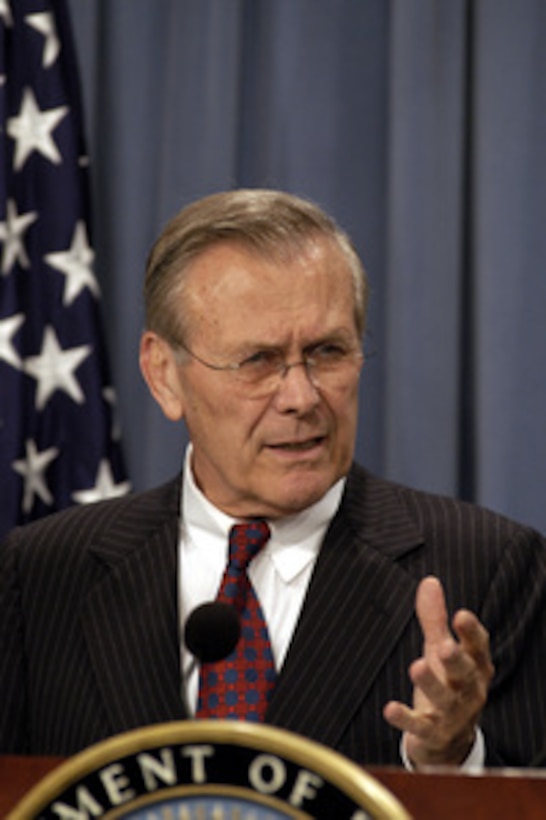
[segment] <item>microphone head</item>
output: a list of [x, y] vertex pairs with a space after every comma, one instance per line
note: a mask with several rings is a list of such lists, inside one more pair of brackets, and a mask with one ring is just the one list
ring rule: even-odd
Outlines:
[[189, 651], [202, 663], [209, 663], [218, 661], [228, 656], [234, 649], [239, 639], [241, 629], [239, 616], [234, 606], [216, 601], [200, 605], [190, 613], [185, 625], [184, 636], [185, 643]]

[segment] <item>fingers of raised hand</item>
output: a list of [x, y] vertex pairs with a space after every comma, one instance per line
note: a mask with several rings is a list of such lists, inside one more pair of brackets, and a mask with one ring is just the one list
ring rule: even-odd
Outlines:
[[469, 610], [459, 610], [449, 624], [444, 592], [440, 581], [432, 575], [423, 579], [418, 586], [416, 600], [416, 612], [424, 637], [423, 656], [412, 663], [409, 672], [414, 688], [413, 709], [397, 701], [390, 701], [384, 708], [384, 717], [394, 727], [406, 733], [406, 749], [416, 765], [436, 763], [461, 763], [472, 747], [479, 715], [486, 701], [488, 687], [494, 672], [490, 654], [488, 633], [477, 617]]
[[463, 648], [453, 640], [449, 639], [438, 647], [436, 658], [431, 661], [423, 658], [414, 662], [410, 668], [410, 676], [414, 686], [414, 706], [417, 710], [424, 709], [427, 714], [435, 713], [437, 721], [442, 722], [448, 731], [452, 728], [456, 730], [465, 723], [476, 719], [486, 701], [488, 684], [490, 679]]
[[453, 618], [453, 627], [461, 647], [473, 661], [483, 678], [484, 684], [488, 686], [494, 674], [494, 667], [491, 659], [489, 634], [487, 630], [475, 615], [467, 610], [459, 610]]
[[429, 659], [422, 657], [412, 663], [409, 672], [414, 688], [414, 703], [412, 709], [398, 702], [389, 702], [384, 709], [384, 716], [391, 725], [407, 734], [407, 746], [410, 756], [417, 765], [437, 763], [461, 763], [471, 748], [478, 716], [486, 700], [488, 683], [490, 678], [461, 645], [450, 637], [436, 645], [435, 658]]

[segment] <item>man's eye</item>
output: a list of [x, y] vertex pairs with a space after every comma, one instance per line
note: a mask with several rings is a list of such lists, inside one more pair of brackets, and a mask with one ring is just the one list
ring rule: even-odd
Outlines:
[[315, 346], [310, 353], [310, 358], [327, 361], [328, 360], [338, 360], [344, 358], [347, 354], [347, 350], [343, 345], [336, 343], [326, 343]]
[[262, 350], [264, 351], [258, 351], [245, 359], [241, 362], [240, 367], [249, 370], [273, 368], [277, 366], [279, 359], [279, 354], [274, 351]]

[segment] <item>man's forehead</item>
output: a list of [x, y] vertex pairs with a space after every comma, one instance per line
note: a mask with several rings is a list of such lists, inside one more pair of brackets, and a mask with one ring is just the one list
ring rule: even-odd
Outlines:
[[350, 279], [351, 273], [349, 262], [338, 243], [329, 237], [311, 236], [304, 242], [289, 242], [267, 248], [260, 248], [238, 241], [225, 240], [219, 241], [204, 249], [192, 260], [187, 269], [186, 275], [188, 290], [198, 289], [201, 284], [220, 279], [224, 276], [234, 276], [240, 271], [259, 281], [271, 276], [272, 271], [280, 278], [289, 266], [291, 277], [297, 273], [304, 276], [314, 274], [320, 270], [326, 270], [341, 282], [346, 277]]

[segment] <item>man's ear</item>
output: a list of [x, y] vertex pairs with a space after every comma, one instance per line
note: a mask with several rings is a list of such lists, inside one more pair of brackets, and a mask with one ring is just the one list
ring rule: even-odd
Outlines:
[[184, 400], [182, 386], [180, 381], [178, 368], [173, 350], [168, 343], [155, 333], [151, 331], [145, 331], [141, 338], [139, 360], [141, 371], [151, 393], [160, 406], [165, 416], [172, 421], [179, 421], [184, 415]]

